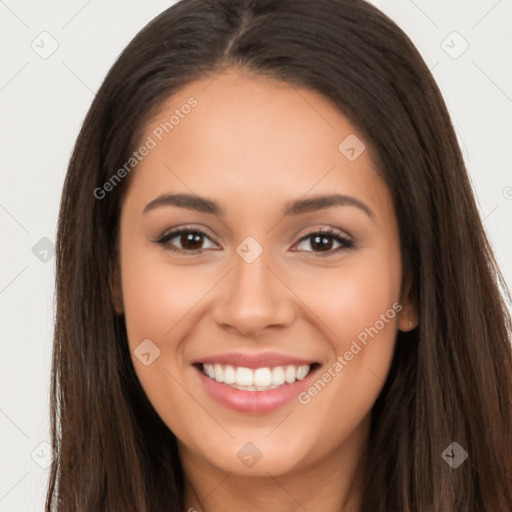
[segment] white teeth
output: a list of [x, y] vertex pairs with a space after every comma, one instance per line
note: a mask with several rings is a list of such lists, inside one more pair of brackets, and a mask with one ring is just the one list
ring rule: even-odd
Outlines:
[[281, 386], [286, 383], [291, 384], [297, 380], [301, 380], [307, 376], [310, 370], [310, 365], [295, 366], [291, 365], [283, 366], [257, 368], [253, 370], [245, 367], [234, 367], [231, 365], [225, 365], [217, 364], [203, 364], [203, 373], [210, 378], [234, 388], [250, 391], [261, 391], [275, 388]]
[[214, 366], [214, 370], [215, 380], [219, 382], [224, 382], [223, 373], [223, 367], [219, 364], [215, 364]]
[[285, 380], [285, 372], [283, 367], [281, 366], [277, 366], [272, 369], [272, 383], [275, 385], [280, 385], [284, 384]]
[[259, 368], [254, 371], [253, 385], [258, 386], [270, 386], [272, 383], [272, 376], [271, 372], [269, 368]]
[[291, 383], [295, 382], [296, 373], [295, 368], [294, 366], [287, 366], [285, 372], [285, 379], [287, 383]]
[[236, 382], [236, 372], [234, 367], [230, 365], [226, 365], [224, 368], [224, 383], [229, 384], [235, 384]]
[[300, 366], [297, 370], [296, 375], [297, 380], [301, 380], [308, 374], [309, 370], [309, 365], [302, 365], [304, 366]]
[[204, 365], [204, 370], [205, 368], [206, 373], [211, 379], [215, 379], [215, 374], [214, 365]]
[[236, 370], [236, 384], [244, 386], [252, 386], [254, 383], [254, 373], [251, 369], [242, 367], [238, 367]]

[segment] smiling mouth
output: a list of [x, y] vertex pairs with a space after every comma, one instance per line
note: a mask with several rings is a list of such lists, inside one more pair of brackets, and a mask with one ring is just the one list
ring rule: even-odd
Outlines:
[[301, 380], [308, 376], [320, 364], [316, 363], [301, 365], [286, 365], [269, 367], [253, 368], [241, 367], [225, 364], [214, 364], [200, 363], [196, 366], [205, 376], [219, 383], [222, 383], [231, 388], [244, 391], [266, 391], [284, 387]]

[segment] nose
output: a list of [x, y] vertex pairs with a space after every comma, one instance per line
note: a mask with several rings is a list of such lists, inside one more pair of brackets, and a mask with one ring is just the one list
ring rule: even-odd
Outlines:
[[252, 263], [247, 262], [236, 254], [233, 258], [233, 268], [224, 279], [213, 309], [213, 316], [216, 323], [223, 328], [234, 331], [244, 336], [255, 335], [269, 327], [280, 328], [290, 325], [294, 317], [293, 294], [282, 277], [272, 268], [265, 251]]

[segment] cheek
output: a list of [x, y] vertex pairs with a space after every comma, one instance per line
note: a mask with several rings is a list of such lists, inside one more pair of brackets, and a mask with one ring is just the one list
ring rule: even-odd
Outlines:
[[[399, 301], [400, 279], [400, 269], [393, 257], [379, 262], [376, 257], [370, 264], [360, 262], [328, 272], [317, 272], [315, 277], [303, 282], [297, 293], [311, 309], [321, 322], [326, 337], [337, 354], [341, 354], [350, 347], [351, 341], [359, 337], [364, 338], [365, 331], [377, 323], [377, 327], [384, 337], [392, 336], [396, 331], [397, 310], [392, 306]], [[385, 317], [383, 326], [381, 314]]]
[[[185, 359], [185, 352], [190, 333], [195, 329], [197, 317], [204, 307], [206, 295], [218, 280], [218, 276], [205, 266], [201, 269], [195, 265], [173, 265], [160, 254], [155, 257], [147, 251], [139, 251], [131, 246], [125, 248], [122, 270], [123, 298], [125, 319], [131, 356], [137, 376], [148, 398], [159, 413], [163, 414], [165, 422], [173, 429], [175, 420], [171, 412], [176, 406], [184, 414], [197, 414], [189, 395], [183, 388], [181, 382], [188, 376], [182, 371], [188, 371]], [[150, 364], [146, 366], [144, 358], [140, 359], [139, 354], [150, 352]]]
[[[311, 307], [318, 312], [324, 326], [325, 340], [329, 347], [330, 358], [320, 370], [316, 380], [299, 399], [304, 408], [314, 412], [311, 422], [322, 422], [322, 418], [326, 417], [339, 419], [324, 427], [333, 437], [346, 436], [371, 409], [386, 379], [392, 359], [396, 336], [398, 314], [401, 309], [399, 302], [400, 276], [399, 259], [392, 257], [384, 258], [381, 251], [380, 256], [339, 270], [335, 276], [327, 275], [315, 280], [315, 290], [310, 289], [309, 296]], [[305, 286], [302, 293], [307, 293]]]
[[161, 260], [156, 261], [133, 254], [123, 262], [123, 297], [127, 329], [135, 335], [161, 340], [171, 338], [176, 325], [191, 311], [194, 306], [208, 290], [208, 276], [202, 276], [201, 272], [191, 266], [174, 267]]
[[[188, 434], [179, 418], [184, 417], [195, 417], [198, 413], [197, 406], [182, 385], [183, 375], [180, 370], [183, 365], [181, 346], [179, 340], [186, 339], [187, 331], [192, 328], [189, 322], [195, 305], [208, 290], [208, 278], [191, 267], [172, 267], [160, 258], [159, 262], [153, 261], [145, 255], [127, 250], [127, 256], [122, 262], [123, 296], [126, 325], [131, 356], [136, 374], [147, 397], [164, 422], [182, 439], [188, 439]], [[149, 358], [139, 357], [145, 353], [149, 353]], [[173, 411], [180, 411], [178, 416]]]

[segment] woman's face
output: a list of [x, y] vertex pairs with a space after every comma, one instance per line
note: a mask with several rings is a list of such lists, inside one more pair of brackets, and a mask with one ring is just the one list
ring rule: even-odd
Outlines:
[[124, 312], [133, 364], [140, 382], [157, 413], [178, 438], [182, 460], [199, 468], [214, 468], [245, 475], [279, 475], [317, 465], [356, 460], [367, 439], [370, 412], [390, 368], [397, 328], [408, 330], [409, 308], [400, 295], [402, 272], [397, 223], [388, 190], [373, 168], [368, 148], [359, 133], [338, 110], [319, 93], [228, 70], [221, 75], [192, 83], [170, 99], [146, 128], [130, 184], [122, 204], [119, 267], [114, 277], [120, 312]]

